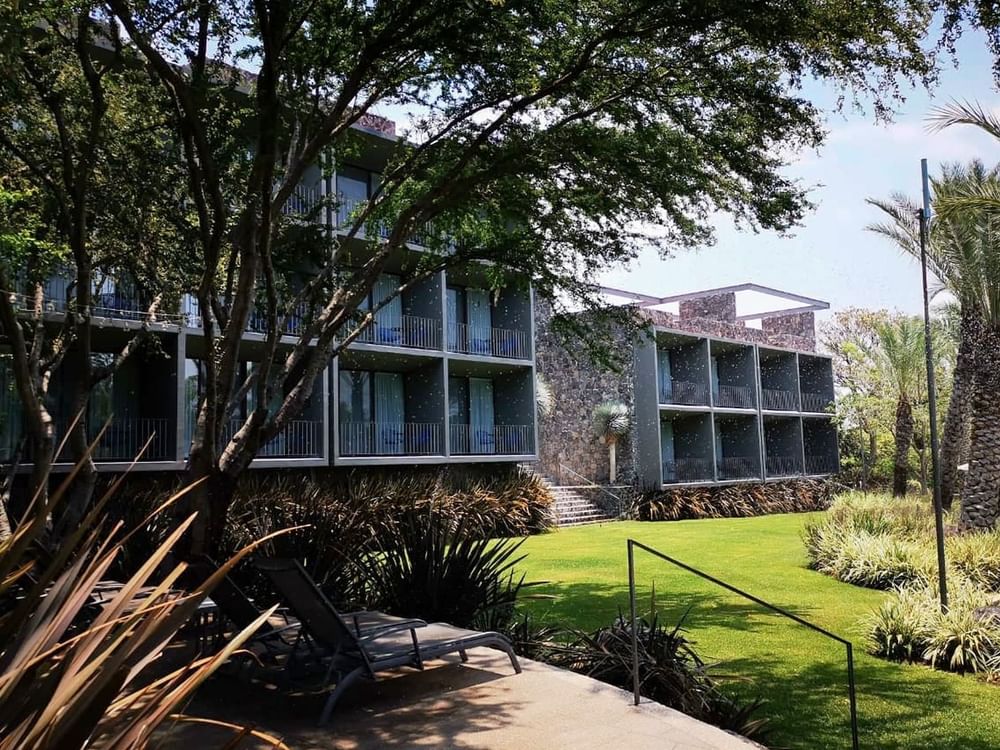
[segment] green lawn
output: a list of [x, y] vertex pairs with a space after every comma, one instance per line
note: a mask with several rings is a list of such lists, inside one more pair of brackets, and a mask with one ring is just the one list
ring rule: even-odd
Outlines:
[[[1000, 690], [977, 679], [887, 662], [867, 655], [860, 621], [886, 594], [846, 585], [808, 569], [799, 532], [810, 515], [786, 515], [757, 518], [650, 523], [630, 522], [563, 530], [527, 539], [522, 549], [528, 554], [523, 564], [529, 580], [548, 581], [542, 590], [557, 596], [553, 601], [536, 600], [526, 603], [538, 619], [592, 629], [607, 623], [628, 606], [626, 539], [631, 537], [803, 617], [855, 642], [862, 748], [960, 748], [970, 750], [1000, 747]], [[657, 559], [637, 551], [636, 566], [640, 589], [640, 611], [648, 611], [651, 585], [655, 585], [657, 607], [671, 624], [690, 606], [687, 628], [702, 658], [720, 662], [719, 672], [753, 680], [739, 685], [767, 699], [764, 711], [777, 727], [772, 742], [783, 747], [817, 749], [850, 747], [844, 647]]]

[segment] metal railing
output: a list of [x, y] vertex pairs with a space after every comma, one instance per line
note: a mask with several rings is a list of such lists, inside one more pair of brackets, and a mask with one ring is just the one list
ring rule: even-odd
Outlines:
[[642, 681], [639, 668], [638, 624], [635, 566], [635, 549], [637, 548], [700, 578], [723, 588], [766, 609], [790, 620], [844, 646], [846, 655], [846, 664], [850, 718], [850, 728], [853, 750], [860, 750], [856, 686], [853, 655], [853, 646], [851, 642], [793, 613], [779, 607], [639, 542], [628, 538], [627, 545], [632, 661], [633, 699], [636, 706], [640, 704], [640, 692]]
[[[274, 437], [258, 449], [256, 457], [261, 458], [321, 458], [323, 454], [323, 422], [319, 420], [296, 420], [289, 423]], [[229, 420], [220, 430], [220, 445], [224, 447], [243, 426], [246, 421], [237, 418]], [[185, 451], [189, 451], [195, 428], [196, 411], [188, 409], [186, 418]]]
[[835, 457], [828, 455], [805, 455], [805, 473], [813, 475], [824, 474], [832, 474], [837, 472], [837, 461]]
[[281, 214], [288, 217], [303, 216], [307, 216], [313, 214], [318, 207], [321, 199], [320, 190], [315, 187], [307, 187], [303, 185], [297, 185], [281, 209]]
[[787, 411], [798, 411], [798, 401], [797, 394], [793, 391], [773, 389], [762, 389], [761, 394], [761, 398], [762, 408], [766, 410]]
[[470, 354], [475, 354], [514, 359], [528, 359], [530, 355], [530, 346], [529, 335], [526, 331], [482, 326], [475, 326], [463, 323], [448, 322], [448, 349], [452, 352]]
[[580, 474], [562, 463], [559, 463], [560, 479], [563, 472], [567, 473], [584, 483], [581, 487], [592, 489], [596, 489], [613, 499], [617, 508], [618, 518], [624, 517], [625, 506], [623, 498], [609, 489]]
[[409, 315], [403, 315], [392, 321], [381, 321], [377, 319], [363, 329], [354, 342], [424, 349], [441, 349], [441, 320]]
[[674, 379], [668, 384], [661, 381], [660, 394], [660, 404], [693, 405], [709, 405], [709, 387], [705, 384]]
[[[336, 230], [348, 231], [353, 224], [358, 214], [364, 210], [367, 200], [350, 198], [338, 192], [334, 219]], [[411, 244], [427, 247], [434, 232], [433, 224], [428, 222], [411, 234], [406, 240]], [[386, 240], [390, 235], [392, 230], [391, 226], [382, 222], [378, 222], [374, 224], [376, 235]], [[365, 229], [361, 228], [356, 234], [357, 237], [365, 237]]]
[[408, 456], [440, 455], [443, 453], [441, 443], [441, 425], [437, 423], [417, 423], [403, 422], [397, 423], [375, 422], [342, 422], [339, 427], [339, 452], [341, 456], [350, 457], [403, 455]]
[[449, 441], [450, 453], [458, 455], [525, 455], [533, 452], [534, 432], [532, 425], [495, 425], [489, 427], [452, 423], [449, 430]]
[[733, 480], [759, 478], [760, 474], [759, 465], [759, 460], [755, 457], [721, 457], [716, 460], [717, 480]]
[[755, 405], [754, 401], [753, 388], [746, 386], [741, 386], [720, 384], [717, 391], [714, 394], [714, 404], [721, 407], [753, 409]]
[[[306, 304], [300, 304], [293, 312], [284, 317], [282, 335], [297, 335], [302, 331], [307, 313], [307, 308]], [[261, 333], [267, 333], [269, 320], [266, 311], [256, 308], [251, 313], [247, 322], [246, 331]], [[281, 323], [280, 316], [285, 313], [279, 306], [278, 315]]]
[[[164, 418], [115, 418], [107, 427], [96, 446], [93, 455], [94, 461], [131, 461], [136, 458], [146, 442], [150, 441], [140, 460], [144, 461], [167, 460], [174, 458], [167, 446], [170, 442], [169, 421]], [[103, 425], [95, 423], [88, 431], [90, 440], [96, 438], [98, 432]]]
[[689, 458], [682, 458], [663, 462], [663, 484], [705, 481], [712, 481], [714, 477], [712, 463], [709, 459]]
[[791, 476], [798, 475], [802, 473], [801, 459], [796, 456], [767, 455], [765, 458], [765, 465], [766, 475], [770, 477], [777, 476]]
[[818, 393], [801, 392], [801, 409], [803, 412], [822, 413], [827, 412], [829, 405], [833, 402], [833, 398], [827, 395]]

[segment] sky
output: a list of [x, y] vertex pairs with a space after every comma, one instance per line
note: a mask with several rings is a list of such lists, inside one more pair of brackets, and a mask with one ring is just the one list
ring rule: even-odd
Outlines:
[[[992, 75], [992, 59], [980, 34], [966, 33], [958, 48], [959, 69], [947, 65], [934, 92], [910, 89], [891, 124], [876, 124], [873, 114], [827, 112], [827, 141], [819, 150], [800, 153], [786, 171], [809, 187], [814, 209], [789, 236], [737, 230], [725, 215], [717, 217], [717, 242], [712, 246], [661, 260], [654, 251], [643, 252], [632, 266], [606, 272], [602, 283], [659, 297], [748, 281], [826, 300], [834, 311], [848, 307], [887, 308], [915, 314], [922, 310], [919, 266], [880, 237], [864, 230], [867, 225], [880, 219], [881, 211], [864, 203], [867, 197], [887, 198], [897, 190], [920, 198], [920, 158], [927, 158], [932, 175], [942, 162], [965, 161], [978, 157], [989, 163], [1000, 161], [1000, 143], [971, 127], [957, 127], [933, 134], [927, 131], [927, 116], [932, 107], [954, 100], [972, 100], [989, 109], [1000, 109], [1000, 98]], [[818, 103], [829, 98], [829, 93], [815, 84], [804, 93]]]

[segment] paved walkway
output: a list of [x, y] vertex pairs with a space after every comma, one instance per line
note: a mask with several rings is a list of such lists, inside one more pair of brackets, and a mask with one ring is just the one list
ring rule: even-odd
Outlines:
[[[600, 682], [537, 662], [522, 659], [523, 673], [515, 676], [505, 655], [486, 649], [472, 650], [469, 663], [441, 662], [421, 673], [409, 671], [373, 684], [363, 684], [345, 697], [327, 728], [318, 729], [315, 722], [322, 704], [322, 696], [285, 697], [229, 678], [209, 683], [206, 695], [187, 711], [192, 714], [253, 722], [260, 729], [277, 734], [292, 748], [334, 748], [341, 750], [452, 748], [483, 750], [520, 750], [524, 748], [591, 750], [626, 747], [630, 750], [750, 750], [759, 746], [653, 702], [632, 706], [630, 694]], [[198, 740], [210, 741], [209, 737], [177, 737], [169, 745], [190, 750]]]

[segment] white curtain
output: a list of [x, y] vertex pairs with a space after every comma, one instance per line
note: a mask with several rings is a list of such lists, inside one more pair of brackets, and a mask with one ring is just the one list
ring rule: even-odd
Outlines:
[[488, 292], [484, 290], [467, 289], [466, 293], [467, 307], [467, 317], [469, 333], [469, 350], [473, 353], [487, 354], [492, 352], [491, 342], [492, 322], [490, 301]]
[[402, 373], [383, 373], [379, 372], [374, 375], [376, 438], [378, 452], [385, 454], [398, 454], [404, 452], [404, 431], [405, 411]]
[[712, 390], [713, 396], [717, 401], [719, 394], [719, 386], [718, 363], [717, 357], [713, 356], [711, 358], [711, 368]]
[[665, 420], [661, 422], [661, 455], [664, 462], [672, 462], [675, 460], [674, 439], [674, 434], [672, 422]]
[[491, 453], [495, 451], [494, 416], [493, 383], [490, 379], [470, 378], [469, 383], [470, 417], [470, 433], [471, 453]]
[[449, 351], [457, 351], [459, 339], [459, 327], [460, 319], [459, 304], [460, 290], [449, 288], [446, 293], [446, 304], [448, 347]]
[[658, 350], [660, 380], [661, 384], [661, 393], [669, 400], [672, 395], [672, 378], [671, 371], [670, 352], [666, 350]]
[[[402, 298], [397, 295], [375, 314], [375, 321], [374, 336], [377, 343], [397, 344], [402, 343]], [[400, 284], [400, 278], [392, 274], [381, 274], [373, 286], [373, 302], [376, 307], [394, 295]]]

